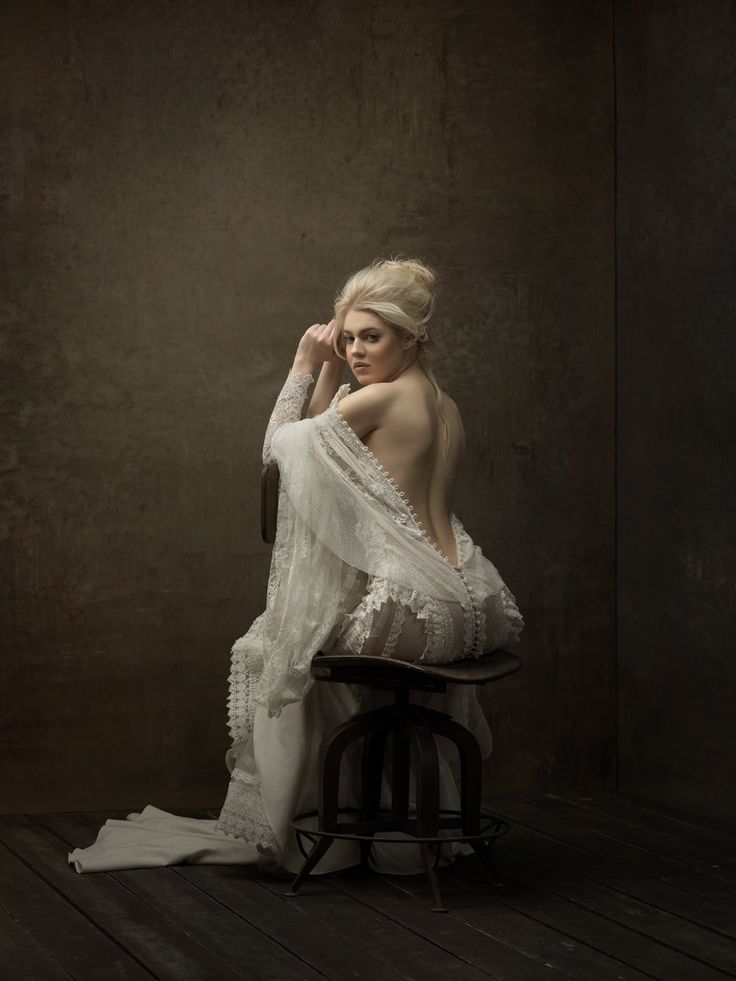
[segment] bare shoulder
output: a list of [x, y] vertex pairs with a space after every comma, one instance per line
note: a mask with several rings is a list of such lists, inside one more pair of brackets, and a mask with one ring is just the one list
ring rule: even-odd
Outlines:
[[354, 392], [349, 393], [340, 400], [339, 407], [343, 414], [355, 411], [375, 409], [390, 405], [395, 399], [398, 393], [397, 387], [393, 383], [378, 382], [366, 386]]
[[390, 383], [377, 382], [344, 396], [338, 404], [339, 413], [351, 427], [361, 438], [379, 426], [383, 420], [386, 412], [396, 400], [398, 393], [396, 386]]
[[397, 392], [397, 386], [392, 382], [376, 382], [364, 386], [356, 391], [350, 393], [346, 398], [370, 400], [384, 400], [389, 398]]

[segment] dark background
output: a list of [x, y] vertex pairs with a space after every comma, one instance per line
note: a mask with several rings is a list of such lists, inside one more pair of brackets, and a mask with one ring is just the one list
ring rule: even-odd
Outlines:
[[622, 791], [698, 814], [736, 822], [736, 182], [736, 3], [636, 3], [631, 0], [616, 7], [617, 185], [617, 515], [619, 780]]
[[436, 374], [464, 412], [469, 448], [456, 510], [515, 594], [526, 620], [523, 672], [485, 694], [496, 742], [486, 786], [498, 792], [596, 790], [615, 786], [618, 733], [620, 785], [626, 792], [720, 818], [736, 817], [729, 735], [735, 668], [727, 632], [734, 608], [733, 464], [734, 129], [734, 4], [547, 2], [542, 0], [331, 2], [14, 2], [2, 5], [4, 275], [2, 495], [3, 577], [2, 808], [7, 811], [219, 805], [227, 785], [225, 704], [230, 646], [263, 608], [270, 552], [259, 539], [260, 448], [265, 425], [304, 327], [330, 318], [334, 292], [354, 269], [398, 250], [429, 260], [442, 275], [434, 330]]

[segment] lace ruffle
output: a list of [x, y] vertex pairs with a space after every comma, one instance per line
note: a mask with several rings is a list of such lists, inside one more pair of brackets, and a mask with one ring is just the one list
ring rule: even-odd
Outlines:
[[395, 651], [405, 620], [406, 607], [402, 604], [397, 604], [394, 613], [389, 633], [384, 646], [384, 656], [388, 657], [392, 657]]
[[300, 419], [304, 403], [308, 390], [314, 379], [312, 373], [300, 373], [289, 375], [277, 399], [265, 432], [262, 456], [263, 464], [273, 462], [273, 457], [271, 453], [271, 444], [274, 433], [283, 425]]
[[[407, 612], [411, 612], [416, 619], [424, 622], [424, 642], [422, 652], [415, 652], [418, 660], [430, 663], [443, 663], [459, 656], [452, 615], [447, 604], [379, 577], [370, 577], [365, 594], [356, 608], [345, 616], [336, 649], [346, 649], [355, 654], [361, 654], [370, 638], [386, 635], [381, 652], [382, 656], [391, 657], [401, 643], [401, 636]], [[383, 615], [379, 623], [376, 618], [379, 613]]]
[[257, 845], [259, 851], [270, 850], [278, 854], [279, 846], [265, 812], [260, 787], [252, 776], [234, 767], [232, 772], [226, 798], [215, 826], [219, 830]]
[[247, 634], [235, 641], [231, 651], [231, 668], [228, 680], [229, 693], [227, 701], [229, 733], [234, 744], [243, 742], [252, 733], [258, 683], [263, 669], [263, 626], [265, 613], [261, 613], [253, 623]]
[[514, 596], [505, 585], [500, 592], [501, 601], [504, 613], [507, 619], [508, 636], [505, 643], [514, 643], [519, 641], [519, 636], [524, 628], [524, 618], [519, 610]]

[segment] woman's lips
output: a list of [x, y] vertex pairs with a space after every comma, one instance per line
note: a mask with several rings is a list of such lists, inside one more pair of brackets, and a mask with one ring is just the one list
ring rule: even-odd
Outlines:
[[365, 370], [369, 368], [370, 366], [366, 364], [363, 364], [359, 363], [354, 365], [354, 370], [357, 371]]

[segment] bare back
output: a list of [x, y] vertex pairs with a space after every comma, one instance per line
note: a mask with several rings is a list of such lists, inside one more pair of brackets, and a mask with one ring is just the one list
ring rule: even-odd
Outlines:
[[443, 392], [441, 396], [441, 405], [448, 429], [445, 460], [443, 456], [444, 427], [439, 413], [435, 391], [426, 375], [420, 370], [408, 372], [391, 383], [397, 390], [382, 425], [363, 438], [366, 445], [390, 474], [406, 497], [431, 540], [436, 543], [454, 566], [459, 560], [450, 518], [452, 507], [454, 483], [464, 452], [465, 441], [462, 420], [455, 402]]

